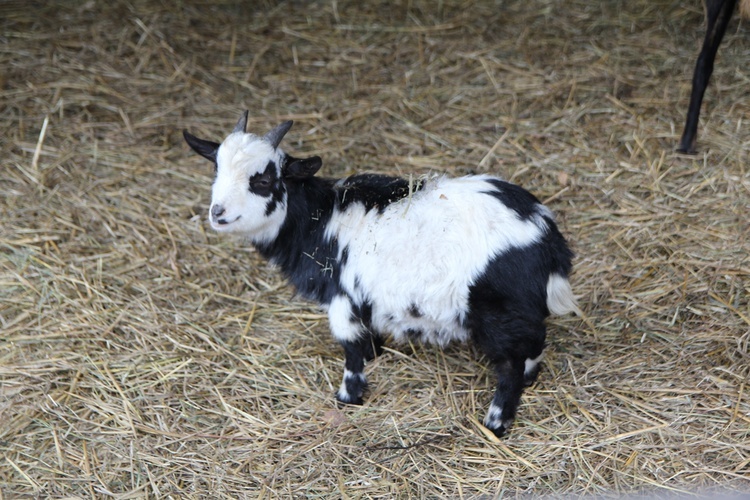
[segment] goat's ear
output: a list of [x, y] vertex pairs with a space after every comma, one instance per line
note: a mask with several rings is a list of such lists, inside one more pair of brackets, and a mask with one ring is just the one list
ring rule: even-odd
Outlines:
[[282, 176], [287, 179], [293, 179], [300, 180], [310, 178], [314, 176], [316, 172], [322, 167], [322, 161], [320, 157], [316, 156], [304, 159], [298, 159], [287, 155], [287, 157], [282, 170]]
[[187, 143], [195, 152], [207, 159], [215, 163], [216, 162], [217, 152], [220, 144], [215, 142], [197, 138], [185, 130], [183, 130], [183, 135]]

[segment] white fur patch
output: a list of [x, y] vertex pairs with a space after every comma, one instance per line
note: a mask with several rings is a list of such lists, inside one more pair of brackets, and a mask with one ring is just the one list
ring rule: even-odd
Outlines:
[[490, 406], [488, 411], [484, 419], [484, 424], [487, 428], [492, 430], [497, 429], [502, 425], [502, 409], [497, 406], [493, 402]]
[[358, 378], [363, 384], [365, 380], [364, 374], [360, 373], [356, 374], [345, 368], [344, 373], [340, 387], [338, 391], [338, 400], [346, 402], [351, 402], [363, 395], [359, 394], [353, 395], [349, 394], [348, 390], [346, 386], [347, 380]]
[[[373, 306], [372, 325], [378, 331], [391, 332], [396, 340], [406, 339], [416, 333], [423, 341], [445, 344], [452, 340], [466, 340], [470, 334], [460, 326], [468, 310], [469, 287], [484, 270], [493, 257], [513, 247], [524, 247], [540, 240], [543, 235], [543, 221], [539, 215], [525, 220], [492, 195], [479, 193], [496, 191], [488, 176], [471, 176], [456, 179], [440, 178], [426, 181], [425, 187], [411, 196], [389, 205], [380, 213], [376, 210], [366, 211], [361, 203], [352, 203], [342, 212], [334, 213], [328, 225], [326, 234], [328, 238], [337, 238], [341, 251], [348, 246], [348, 264], [342, 267], [341, 280], [343, 289], [358, 303], [368, 300]], [[408, 313], [414, 304], [420, 309], [418, 315]]]
[[352, 309], [349, 301], [344, 295], [340, 295], [333, 298], [328, 308], [329, 324], [334, 338], [341, 342], [342, 341], [352, 342], [357, 340], [360, 336], [362, 329], [362, 325], [352, 321]]
[[544, 353], [542, 353], [534, 359], [528, 358], [525, 361], [525, 365], [524, 374], [527, 375], [531, 373], [541, 361], [543, 359]]
[[220, 206], [226, 211], [221, 218], [230, 222], [226, 224], [218, 224], [211, 216], [210, 221], [213, 229], [222, 232], [238, 232], [246, 234], [254, 243], [263, 243], [273, 240], [277, 235], [286, 215], [286, 195], [277, 210], [266, 216], [265, 212], [269, 198], [253, 194], [249, 189], [249, 180], [252, 175], [265, 171], [270, 160], [277, 165], [277, 175], [281, 175], [280, 164], [284, 154], [261, 138], [249, 133], [236, 132], [229, 135], [220, 146], [217, 153], [217, 174], [212, 189], [211, 207]]
[[551, 274], [548, 280], [547, 287], [547, 307], [552, 314], [559, 315], [567, 314], [573, 312], [580, 316], [583, 316], [577, 304], [577, 301], [573, 293], [568, 279], [558, 274]]

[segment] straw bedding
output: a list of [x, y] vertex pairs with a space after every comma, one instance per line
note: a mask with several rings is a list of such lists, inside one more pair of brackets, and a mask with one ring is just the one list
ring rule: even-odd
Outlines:
[[[750, 256], [750, 176], [750, 49], [745, 22], [732, 21], [702, 113], [698, 157], [673, 154], [682, 126], [692, 69], [703, 33], [700, 2], [555, 0], [362, 2], [328, 1], [245, 2], [186, 0], [174, 4], [135, 0], [107, 2], [3, 2], [0, 6], [0, 423], [0, 490], [2, 498], [63, 497], [129, 498], [464, 497], [559, 495], [685, 494], [750, 490]], [[250, 131], [264, 132], [286, 118], [297, 122], [285, 141], [288, 152], [323, 156], [326, 176], [371, 171], [400, 174], [491, 172], [526, 186], [553, 209], [577, 254], [572, 282], [587, 316], [551, 319], [548, 355], [538, 382], [525, 392], [517, 421], [508, 438], [496, 440], [477, 423], [492, 395], [492, 373], [472, 347], [395, 346], [367, 367], [372, 389], [363, 408], [337, 408], [332, 397], [341, 373], [342, 354], [328, 334], [326, 319], [314, 306], [296, 297], [277, 272], [242, 241], [219, 237], [205, 225], [212, 171], [181, 141], [181, 128], [217, 140], [229, 131], [243, 109], [250, 109]]]

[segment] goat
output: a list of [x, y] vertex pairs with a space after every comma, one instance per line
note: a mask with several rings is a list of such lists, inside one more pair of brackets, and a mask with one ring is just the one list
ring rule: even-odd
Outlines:
[[[696, 148], [698, 121], [703, 98], [713, 71], [715, 57], [735, 8], [738, 0], [705, 0], [707, 28], [702, 48], [696, 62], [692, 83], [691, 93], [684, 130], [677, 149], [679, 153], [696, 154]], [[740, 12], [742, 16], [750, 18], [750, 0], [740, 0]]]
[[416, 340], [443, 346], [451, 341], [472, 339], [495, 366], [499, 382], [483, 424], [499, 437], [507, 431], [515, 416], [523, 388], [536, 380], [545, 343], [547, 315], [579, 312], [568, 279], [573, 255], [555, 223], [552, 212], [522, 187], [483, 174], [458, 178], [436, 177], [413, 182], [402, 178], [364, 173], [341, 179], [315, 177], [323, 162], [316, 156], [300, 160], [285, 153], [278, 146], [293, 122], [284, 122], [263, 136], [246, 133], [247, 111], [221, 144], [197, 138], [184, 130], [185, 141], [197, 153], [214, 163], [215, 172], [209, 218], [214, 230], [246, 236], [263, 256], [277, 265], [301, 295], [320, 304], [327, 312], [332, 336], [342, 345], [346, 360], [343, 379], [335, 397], [342, 403], [361, 405], [367, 384], [363, 370], [366, 363], [382, 352], [384, 336], [389, 334], [397, 341]]

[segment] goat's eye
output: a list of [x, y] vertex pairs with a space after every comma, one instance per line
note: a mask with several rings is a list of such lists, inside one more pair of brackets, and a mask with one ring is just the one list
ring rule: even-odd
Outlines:
[[250, 190], [254, 193], [263, 196], [269, 196], [272, 188], [273, 180], [270, 175], [259, 175], [257, 174], [250, 178], [249, 182], [249, 186]]
[[268, 189], [271, 185], [271, 179], [266, 176], [262, 176], [254, 179], [252, 177], [250, 180], [250, 187], [258, 189]]

